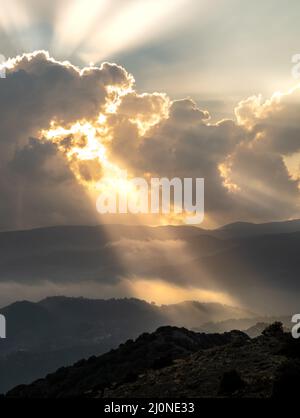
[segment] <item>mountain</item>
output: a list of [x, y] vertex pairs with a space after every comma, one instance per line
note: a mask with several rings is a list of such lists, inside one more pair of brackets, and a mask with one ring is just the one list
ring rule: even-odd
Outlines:
[[[65, 226], [22, 231], [0, 232], [0, 281], [13, 280], [17, 282], [35, 282], [44, 279], [55, 283], [66, 282], [75, 282], [81, 280], [92, 280], [106, 282], [111, 282], [117, 277], [128, 274], [128, 269], [124, 266], [115, 249], [114, 245], [122, 240], [130, 240], [138, 242], [177, 240], [191, 240], [191, 246], [196, 241], [198, 250], [207, 255], [215, 252], [224, 247], [223, 241], [208, 235], [202, 236], [203, 231], [195, 227], [160, 227], [154, 228], [141, 226], [109, 225], [105, 226]], [[156, 256], [156, 265], [165, 264], [165, 258], [157, 251]], [[137, 259], [135, 266], [137, 274], [140, 267], [144, 268], [144, 263], [139, 264]]]
[[[298, 252], [300, 244], [299, 220], [267, 224], [234, 224], [212, 231], [187, 226], [154, 228], [141, 226], [108, 225], [104, 226], [69, 226], [0, 233], [0, 287], [17, 289], [47, 288], [46, 294], [51, 294], [52, 285], [72, 290], [72, 285], [83, 288], [93, 294], [93, 284], [111, 288], [120, 284], [121, 280], [133, 282], [137, 278], [143, 278], [149, 282], [159, 280], [167, 286], [185, 290], [198, 289], [209, 294], [229, 296], [232, 301], [243, 308], [234, 308], [213, 303], [186, 302], [172, 305], [158, 306], [134, 299], [94, 300], [59, 297], [45, 299], [37, 303], [22, 301], [0, 309], [0, 314], [6, 315], [8, 339], [0, 341], [0, 393], [20, 383], [28, 383], [64, 365], [69, 365], [79, 359], [106, 352], [130, 338], [135, 338], [143, 332], [152, 332], [160, 326], [170, 325], [208, 332], [224, 332], [236, 328], [249, 331], [253, 335], [259, 331], [250, 329], [259, 322], [268, 323], [274, 318], [288, 324], [288, 313], [297, 313], [299, 304], [299, 282], [300, 268]], [[5, 292], [0, 292], [1, 301], [5, 300]], [[188, 253], [188, 259], [181, 256]]]
[[37, 303], [25, 301], [14, 303], [0, 310], [0, 314], [4, 315], [8, 324], [7, 339], [2, 341], [0, 347], [0, 355], [15, 350], [28, 351], [37, 347], [45, 346], [50, 349], [67, 348], [76, 345], [82, 345], [110, 341], [111, 346], [127, 338], [138, 336], [142, 331], [152, 331], [161, 325], [174, 325], [188, 327], [196, 325], [201, 325], [209, 321], [217, 321], [235, 318], [256, 318], [255, 314], [243, 309], [214, 303], [204, 303], [189, 301], [171, 305], [164, 305], [160, 306], [137, 299], [111, 299], [105, 300], [97, 299], [61, 297], [49, 297]]
[[259, 336], [266, 327], [271, 324], [275, 322], [281, 322], [287, 331], [291, 329], [293, 325], [291, 321], [291, 316], [281, 316], [277, 317], [263, 316], [261, 317], [237, 319], [229, 319], [224, 321], [216, 322], [209, 322], [204, 324], [199, 327], [192, 329], [198, 332], [211, 333], [223, 333], [235, 329], [241, 330], [252, 338]]
[[163, 327], [151, 334], [143, 334], [135, 341], [129, 340], [117, 349], [98, 357], [92, 357], [87, 360], [83, 360], [70, 367], [61, 369], [54, 373], [27, 386], [19, 386], [8, 393], [8, 397], [74, 397], [94, 393], [102, 393], [106, 387], [112, 385], [117, 386], [137, 379], [140, 374], [150, 369], [158, 370], [172, 364], [175, 360], [184, 358], [200, 350], [224, 345], [237, 340], [247, 340], [248, 336], [238, 331], [222, 334], [213, 334], [209, 335], [191, 332], [183, 328]]
[[264, 329], [263, 335], [253, 339], [242, 338], [224, 345], [201, 350], [177, 361], [172, 365], [168, 366], [161, 370], [148, 370], [132, 382], [127, 382], [121, 385], [110, 385], [103, 391], [92, 391], [92, 397], [117, 398], [181, 398], [185, 399], [192, 398], [215, 398], [219, 397], [248, 398], [272, 398], [276, 399], [283, 398], [295, 399], [299, 391], [300, 367], [300, 345], [299, 340], [294, 340], [290, 334], [285, 334], [278, 322]]
[[[213, 255], [206, 256], [198, 260], [200, 266], [205, 266], [205, 270], [208, 275], [217, 279], [221, 287], [225, 291], [236, 296], [242, 305], [251, 306], [253, 310], [270, 313], [277, 316], [287, 312], [298, 312], [300, 285], [298, 278], [300, 274], [299, 254], [300, 240], [300, 232], [278, 234], [239, 239], [235, 246]], [[264, 309], [269, 304], [269, 309]]]
[[237, 222], [226, 225], [220, 228], [216, 232], [217, 237], [229, 238], [236, 238], [256, 236], [260, 235], [275, 234], [289, 233], [296, 232], [300, 232], [300, 220], [296, 219], [298, 220], [294, 220], [279, 222], [273, 222], [267, 223], [257, 224], [246, 222]]
[[196, 325], [201, 326], [204, 322], [233, 318], [247, 318], [250, 313], [241, 309], [217, 304], [205, 304], [197, 302], [186, 302], [169, 306], [165, 305], [160, 307], [137, 299], [124, 299], [94, 300], [81, 298], [51, 297], [36, 303], [24, 301], [12, 304], [0, 310], [0, 314], [5, 315], [7, 324], [7, 339], [0, 342], [0, 393], [5, 391], [19, 383], [28, 383], [62, 366], [69, 365], [81, 358], [103, 353], [117, 346], [128, 339], [135, 338], [143, 332], [152, 332], [160, 326], [169, 325], [192, 327]]
[[288, 396], [292, 399], [297, 395], [300, 375], [300, 342], [284, 332], [280, 323], [274, 323], [266, 328], [262, 335], [251, 340], [245, 333], [235, 331], [225, 334], [201, 334], [178, 328], [164, 327], [151, 334], [143, 334], [135, 341], [128, 341], [117, 349], [101, 356], [80, 361], [70, 367], [60, 369], [56, 372], [29, 385], [21, 385], [8, 392], [7, 398], [66, 398], [75, 397], [104, 398], [188, 398], [215, 397], [280, 398]]
[[38, 285], [47, 287], [47, 283], [56, 286], [75, 286], [88, 282], [103, 286], [112, 286], [120, 284], [120, 278], [127, 280], [134, 278], [159, 279], [168, 283], [185, 287], [187, 283], [193, 287], [228, 295], [250, 309], [265, 314], [277, 316], [297, 309], [298, 303], [299, 282], [300, 266], [298, 262], [298, 250], [300, 242], [299, 221], [292, 221], [263, 224], [253, 224], [237, 223], [212, 231], [187, 226], [169, 227], [155, 227], [110, 225], [104, 226], [77, 226], [46, 228], [29, 231], [0, 232], [0, 284], [14, 282], [19, 286]]
[[[287, 312], [298, 312], [300, 285], [298, 278], [300, 274], [299, 252], [300, 244], [300, 232], [292, 232], [294, 233], [274, 234], [226, 240], [226, 248], [208, 255], [204, 255], [194, 247], [195, 258], [191, 261], [176, 266], [176, 282], [183, 283], [188, 276], [190, 283], [197, 283], [198, 287], [209, 290], [213, 289], [234, 296], [244, 306], [248, 306], [255, 311], [274, 316], [283, 315]], [[174, 266], [170, 265], [155, 266], [143, 274], [152, 277], [159, 277], [167, 281], [171, 281], [175, 273]]]
[[[223, 321], [236, 319], [237, 320], [247, 319], [255, 321], [258, 315], [248, 310], [235, 307], [231, 307], [216, 303], [203, 303], [192, 301], [188, 301], [186, 302], [169, 305], [163, 305], [160, 309], [162, 313], [168, 320], [168, 324], [176, 325], [182, 327], [193, 328], [202, 327], [206, 322], [217, 323], [221, 320], [218, 318], [222, 318]], [[210, 318], [207, 322], [206, 319]]]

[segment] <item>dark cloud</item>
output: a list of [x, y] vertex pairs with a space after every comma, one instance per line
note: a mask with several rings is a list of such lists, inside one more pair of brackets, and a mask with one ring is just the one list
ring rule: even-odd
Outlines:
[[[0, 227], [3, 229], [18, 228], [66, 223], [95, 222], [97, 218], [94, 208], [90, 204], [84, 189], [78, 184], [66, 161], [53, 144], [31, 139], [36, 136], [41, 129], [47, 129], [50, 122], [54, 119], [66, 125], [84, 118], [95, 119], [106, 102], [108, 94], [107, 86], [128, 87], [133, 81], [123, 68], [115, 65], [104, 64], [98, 69], [86, 69], [81, 72], [69, 64], [62, 64], [50, 59], [46, 53], [39, 52], [19, 57], [11, 62], [11, 67], [7, 72], [7, 78], [2, 81], [0, 88], [0, 151], [1, 173], [0, 188], [2, 199], [0, 207], [1, 217]], [[91, 176], [89, 169], [82, 164], [81, 170], [84, 176]]]
[[0, 211], [1, 229], [19, 229], [47, 225], [86, 223], [88, 217], [92, 220], [97, 221], [94, 212], [90, 206], [88, 197], [85, 191], [76, 181], [66, 161], [56, 148], [54, 144], [42, 142], [36, 139], [29, 139], [29, 143], [15, 152], [14, 156], [1, 170], [2, 175], [0, 180], [1, 200]]

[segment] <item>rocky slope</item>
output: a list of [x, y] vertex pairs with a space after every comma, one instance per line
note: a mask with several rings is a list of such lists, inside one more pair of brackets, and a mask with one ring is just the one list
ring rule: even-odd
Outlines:
[[143, 334], [135, 342], [129, 341], [117, 349], [99, 357], [93, 357], [86, 361], [82, 361], [69, 368], [63, 368], [45, 378], [26, 386], [19, 386], [6, 395], [11, 398], [39, 398], [76, 397], [107, 398], [157, 398], [178, 397], [182, 398], [197, 397], [257, 397], [261, 398], [295, 396], [299, 390], [300, 374], [300, 340], [294, 340], [289, 333], [284, 333], [281, 323], [275, 323], [265, 329], [261, 336], [251, 339], [245, 334], [238, 331], [222, 334], [202, 334], [172, 327], [162, 327], [152, 334]]
[[292, 339], [290, 334], [285, 334], [278, 324], [268, 326], [261, 336], [254, 339], [241, 338], [221, 347], [214, 347], [206, 350], [202, 350], [186, 358], [177, 360], [175, 364], [158, 371], [150, 370], [143, 374], [134, 382], [114, 387], [107, 388], [103, 393], [98, 392], [98, 397], [113, 398], [165, 398], [170, 397], [193, 398], [221, 397], [252, 398], [292, 398], [298, 395], [300, 387], [300, 345], [298, 341]]
[[[7, 331], [7, 339], [0, 342], [0, 393], [4, 393], [19, 384], [27, 384], [63, 366], [68, 366], [81, 359], [105, 353], [128, 339], [134, 339], [144, 332], [153, 332], [159, 327], [167, 325], [190, 328], [196, 324], [200, 325], [208, 320], [217, 321], [223, 318], [245, 318], [252, 314], [241, 309], [212, 303], [187, 302], [174, 305], [157, 306], [137, 299], [92, 300], [81, 298], [53, 297], [34, 303], [25, 301], [12, 304], [0, 310], [0, 314], [5, 315], [8, 326]], [[257, 321], [252, 317], [252, 325]]]
[[101, 356], [77, 362], [74, 366], [60, 369], [55, 373], [48, 375], [45, 379], [41, 379], [30, 385], [23, 385], [19, 386], [8, 393], [8, 397], [50, 397], [99, 396], [109, 387], [115, 387], [139, 379], [139, 375], [144, 373], [148, 370], [158, 370], [171, 365], [176, 360], [184, 358], [199, 351], [232, 343], [236, 341], [246, 341], [250, 338], [238, 330], [223, 334], [208, 334], [194, 333], [183, 328], [169, 327], [163, 327], [151, 334], [142, 334], [136, 341], [128, 340], [125, 344], [121, 344], [119, 348]]

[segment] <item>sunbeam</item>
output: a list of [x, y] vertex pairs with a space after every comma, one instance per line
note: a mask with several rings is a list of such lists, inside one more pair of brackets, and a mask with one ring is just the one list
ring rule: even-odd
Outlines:
[[1, 0], [0, 3], [0, 28], [11, 41], [12, 43], [17, 44], [24, 48], [25, 47], [22, 36], [23, 32], [29, 28], [31, 21], [30, 13], [22, 1], [18, 0], [5, 1]]
[[104, 59], [108, 59], [118, 53], [122, 53], [145, 44], [166, 32], [176, 25], [176, 27], [190, 15], [189, 0], [146, 0], [142, 1], [132, 0], [116, 0], [112, 2], [108, 0], [91, 0], [88, 8], [83, 0], [67, 1], [57, 10], [54, 26], [54, 33], [51, 47], [51, 51], [58, 56], [70, 57], [76, 52], [85, 63], [96, 62]]
[[100, 20], [99, 24], [85, 41], [80, 53], [80, 55], [84, 62], [97, 62], [111, 57], [118, 53], [130, 50], [148, 42], [156, 37], [161, 37], [163, 33], [171, 29], [175, 22], [177, 27], [182, 19], [189, 13], [188, 4], [190, 0], [146, 0], [142, 1], [132, 1], [122, 2], [123, 7], [115, 9], [113, 14], [103, 21]]
[[70, 56], [89, 36], [93, 36], [92, 34], [93, 30], [101, 30], [102, 23], [102, 18], [105, 13], [111, 6], [112, 2], [108, 0], [90, 0], [88, 6], [86, 0], [74, 0], [72, 1], [64, 2], [56, 12], [56, 18], [54, 26], [54, 34], [52, 42], [52, 50], [57, 54]]

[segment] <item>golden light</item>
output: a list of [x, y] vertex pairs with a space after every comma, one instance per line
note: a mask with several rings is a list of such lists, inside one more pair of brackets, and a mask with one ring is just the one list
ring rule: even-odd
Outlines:
[[92, 32], [95, 28], [95, 26], [101, 22], [101, 16], [109, 6], [111, 0], [89, 0], [88, 3], [84, 0], [62, 1], [61, 6], [56, 12], [56, 20], [54, 26], [54, 36], [52, 42], [52, 50], [58, 54], [66, 54], [66, 50], [70, 56]]
[[222, 178], [223, 178], [223, 184], [226, 189], [231, 192], [237, 192], [241, 191], [240, 187], [238, 185], [231, 181], [232, 167], [229, 159], [223, 163], [219, 164], [218, 169]]
[[135, 297], [145, 299], [150, 302], [154, 301], [159, 304], [170, 304], [183, 302], [189, 300], [193, 300], [224, 304], [233, 306], [237, 306], [237, 302], [229, 295], [221, 292], [211, 291], [191, 286], [192, 287], [185, 287], [177, 286], [171, 283], [168, 283], [159, 279], [154, 280], [140, 279], [132, 280], [128, 283], [130, 291]]
[[[106, 12], [102, 13], [103, 20], [98, 13], [98, 24], [95, 26], [91, 25], [91, 30], [88, 37], [82, 37], [81, 42], [80, 56], [84, 62], [97, 62], [106, 58], [109, 58], [118, 53], [130, 50], [150, 41], [154, 38], [160, 36], [175, 26], [189, 14], [188, 4], [191, 0], [132, 0], [134, 1], [123, 0], [122, 2], [118, 2], [115, 7], [108, 7], [107, 1], [101, 2]], [[81, 23], [82, 15], [70, 29], [69, 33], [73, 33]], [[61, 32], [59, 36], [64, 36]]]
[[[294, 180], [299, 180], [300, 178], [300, 152], [298, 152], [291, 155], [287, 156], [284, 157], [284, 161], [290, 176]], [[299, 183], [299, 187], [300, 189], [300, 185]]]
[[[148, 43], [155, 38], [159, 38], [183, 24], [192, 16], [191, 8], [192, 0], [91, 0], [69, 0], [46, 2], [35, 0], [0, 0], [0, 28], [10, 39], [18, 54], [36, 49], [49, 49], [53, 55], [61, 59], [67, 59], [75, 56], [87, 64], [93, 64], [102, 60], [115, 58], [114, 54], [119, 54]], [[45, 22], [51, 29], [52, 36], [45, 31]]]
[[105, 125], [107, 120], [106, 115], [100, 114], [96, 122], [93, 123], [85, 121], [77, 122], [68, 128], [56, 125], [54, 121], [51, 124], [50, 129], [41, 131], [39, 138], [50, 141], [58, 147], [59, 151], [63, 153], [68, 161], [69, 166], [77, 180], [81, 184], [90, 192], [91, 198], [95, 203], [99, 193], [103, 192], [107, 195], [110, 193], [114, 193], [121, 197], [135, 196], [137, 192], [135, 188], [127, 177], [127, 173], [116, 164], [108, 159], [106, 146], [110, 139]]

